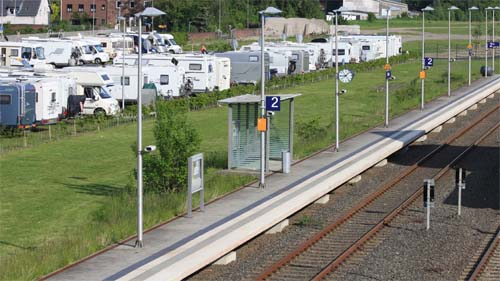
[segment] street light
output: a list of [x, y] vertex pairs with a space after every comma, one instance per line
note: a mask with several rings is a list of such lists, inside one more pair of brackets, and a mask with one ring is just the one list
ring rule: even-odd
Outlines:
[[[493, 14], [492, 17], [492, 42], [495, 42], [495, 10], [496, 10], [500, 9], [500, 7], [497, 6], [492, 9]], [[495, 69], [495, 51], [496, 53], [495, 46], [492, 50], [492, 69], [494, 75]]]
[[455, 6], [450, 6], [452, 7], [448, 8], [448, 96], [451, 96], [451, 11], [460, 9]]
[[[425, 70], [425, 12], [430, 12], [435, 10], [432, 7], [428, 6], [421, 10], [422, 12], [422, 66], [421, 71], [424, 72]], [[421, 110], [424, 110], [425, 96], [425, 76], [421, 78]]]
[[[261, 16], [261, 120], [267, 117], [266, 116], [265, 94], [265, 72], [264, 49], [265, 15], [270, 15], [282, 13], [282, 11], [276, 8], [272, 7], [268, 7], [264, 10], [258, 12]], [[260, 180], [259, 186], [261, 189], [265, 187], [266, 153], [266, 131], [269, 129], [266, 121], [266, 130], [261, 130], [261, 147]]]
[[[126, 18], [121, 16], [117, 16], [118, 22], [120, 27], [121, 25], [121, 21], [123, 21], [123, 25], [122, 40], [123, 38], [122, 45], [122, 74], [121, 78], [122, 102], [122, 112], [124, 111], [125, 107], [125, 100], [124, 95], [125, 97], [125, 91], [124, 86], [125, 82], [125, 36], [126, 22]], [[121, 6], [120, 5], [120, 9], [119, 12], [121, 10]]]
[[[389, 65], [389, 22], [391, 11], [396, 11], [400, 9], [394, 7], [390, 7], [388, 8], [387, 9], [386, 16], [387, 20], [386, 21], [386, 65]], [[385, 82], [386, 82], [385, 86], [386, 86], [385, 107], [385, 127], [387, 128], [389, 125], [389, 77], [386, 77]]]
[[93, 11], [92, 24], [92, 34], [94, 37], [94, 31], [95, 27], [94, 29], [95, 23], [95, 0], [93, 0], [93, 8], [92, 13]]
[[485, 61], [484, 76], [487, 77], [488, 75], [488, 11], [493, 9], [492, 7], [488, 7], [486, 8], [485, 9]]
[[469, 40], [468, 49], [469, 47], [468, 60], [469, 64], [468, 65], [468, 84], [470, 87], [471, 83], [471, 66], [472, 48], [472, 40], [471, 21], [471, 12], [474, 11], [479, 10], [477, 7], [473, 6], [468, 9], [469, 11]]
[[339, 77], [338, 72], [339, 74], [338, 67], [338, 36], [337, 32], [338, 20], [338, 16], [343, 12], [348, 12], [349, 10], [343, 6], [342, 5], [339, 9], [335, 10], [333, 10], [335, 18], [335, 74], [335, 124], [336, 122], [335, 130], [335, 134], [336, 140], [335, 149], [338, 153], [339, 147]]
[[165, 15], [165, 13], [153, 7], [148, 7], [142, 12], [136, 14], [138, 21], [138, 72], [137, 95], [137, 141], [137, 186], [138, 202], [137, 209], [138, 207], [137, 228], [137, 239], [135, 245], [137, 247], [143, 247], [143, 206], [142, 167], [142, 156], [143, 152], [142, 145], [142, 102], [141, 91], [143, 82], [142, 69], [142, 17], [151, 17]]

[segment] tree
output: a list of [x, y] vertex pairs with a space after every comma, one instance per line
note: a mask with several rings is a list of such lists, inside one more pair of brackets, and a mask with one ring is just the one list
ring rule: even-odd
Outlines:
[[54, 2], [51, 3], [51, 9], [50, 22], [52, 23], [61, 21], [60, 20], [60, 3], [58, 3], [54, 1]]
[[187, 158], [192, 155], [198, 150], [200, 143], [200, 139], [196, 130], [188, 123], [184, 108], [176, 107], [168, 102], [158, 102], [156, 110], [157, 118], [154, 131], [158, 152], [144, 155], [144, 182], [146, 191], [163, 192], [179, 191], [186, 187], [187, 181]]

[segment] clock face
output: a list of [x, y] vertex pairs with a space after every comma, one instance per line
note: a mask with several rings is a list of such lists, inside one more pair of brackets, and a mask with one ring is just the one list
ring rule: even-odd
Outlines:
[[353, 72], [348, 69], [344, 69], [339, 72], [339, 80], [344, 83], [350, 83], [353, 78]]

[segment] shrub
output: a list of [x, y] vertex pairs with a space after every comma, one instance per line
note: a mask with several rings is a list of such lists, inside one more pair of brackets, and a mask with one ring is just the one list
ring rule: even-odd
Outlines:
[[325, 128], [320, 126], [319, 122], [320, 118], [319, 117], [303, 122], [299, 122], [297, 125], [297, 134], [300, 139], [304, 141], [309, 141], [326, 134], [326, 130]]
[[186, 187], [187, 181], [187, 158], [195, 153], [199, 149], [200, 141], [200, 137], [194, 128], [187, 122], [186, 109], [179, 106], [174, 106], [168, 102], [157, 102], [157, 118], [154, 130], [154, 134], [158, 151], [154, 153], [144, 155], [143, 164], [145, 191], [162, 192], [178, 191]]

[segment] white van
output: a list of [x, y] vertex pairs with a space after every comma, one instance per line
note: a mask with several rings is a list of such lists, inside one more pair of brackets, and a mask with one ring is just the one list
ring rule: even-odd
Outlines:
[[40, 44], [27, 42], [0, 42], [0, 66], [23, 66], [22, 60], [24, 59], [31, 65], [39, 64], [43, 64], [47, 61], [45, 59], [44, 48]]

